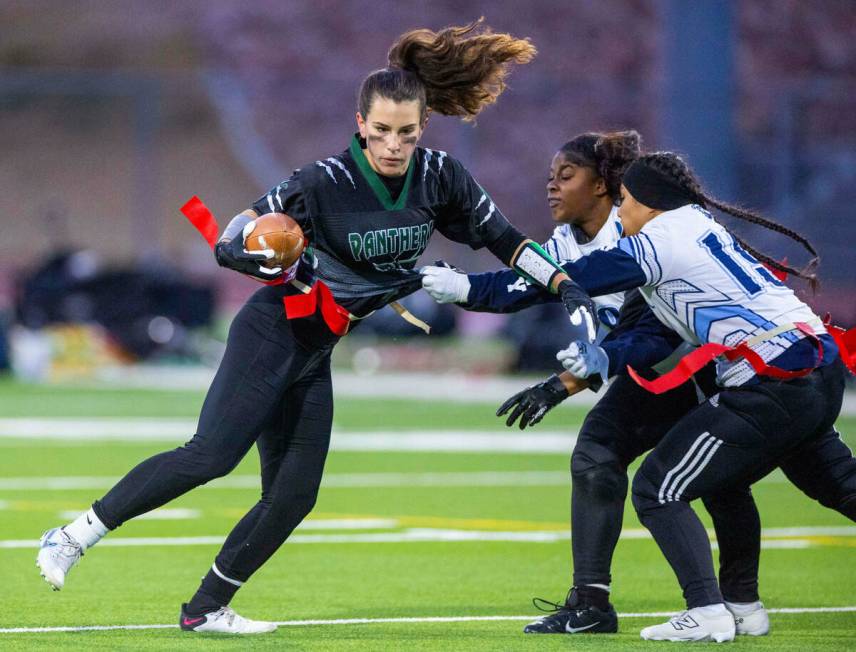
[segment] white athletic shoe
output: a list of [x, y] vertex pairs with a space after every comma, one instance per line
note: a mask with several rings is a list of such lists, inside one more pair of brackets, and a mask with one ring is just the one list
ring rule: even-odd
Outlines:
[[187, 615], [185, 611], [186, 605], [182, 605], [182, 609], [180, 617], [180, 628], [185, 631], [212, 633], [241, 634], [255, 634], [271, 632], [278, 628], [274, 622], [256, 621], [247, 619], [237, 614], [234, 610], [227, 606], [222, 607], [216, 611], [195, 617]]
[[733, 615], [735, 622], [737, 635], [760, 636], [768, 635], [770, 628], [770, 623], [768, 614], [762, 602], [758, 601], [750, 603], [735, 603], [725, 602], [725, 606]]
[[66, 577], [69, 571], [79, 560], [83, 554], [81, 545], [62, 528], [57, 527], [47, 531], [41, 536], [39, 551], [37, 556], [36, 565], [40, 568], [42, 577], [51, 585], [54, 591], [58, 591], [63, 588]]
[[733, 640], [735, 636], [735, 625], [734, 616], [721, 604], [694, 608], [676, 615], [667, 622], [662, 624], [644, 628], [640, 633], [642, 638], [648, 640], [691, 641], [707, 641], [724, 642]]

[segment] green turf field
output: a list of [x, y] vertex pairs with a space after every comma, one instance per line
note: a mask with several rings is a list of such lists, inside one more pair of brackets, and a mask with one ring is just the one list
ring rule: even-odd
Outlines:
[[[240, 639], [183, 634], [176, 627], [62, 632], [0, 632], [0, 649], [183, 649], [268, 648], [304, 650], [516, 650], [669, 648], [672, 644], [640, 641], [638, 631], [663, 617], [623, 617], [617, 636], [523, 636], [524, 617], [536, 616], [530, 602], [533, 595], [561, 601], [569, 583], [567, 454], [482, 452], [333, 451], [317, 507], [303, 527], [239, 593], [232, 606], [250, 618], [292, 622], [272, 634]], [[61, 593], [51, 593], [34, 566], [35, 550], [27, 544], [49, 527], [68, 520], [62, 513], [84, 509], [137, 460], [171, 446], [166, 442], [138, 441], [24, 440], [0, 436], [0, 560], [4, 588], [0, 602], [0, 629], [103, 625], [171, 625], [177, 622], [179, 603], [190, 597], [233, 522], [256, 501], [257, 458], [251, 453], [231, 477], [233, 481], [198, 489], [170, 504], [162, 519], [131, 521], [88, 553]], [[754, 488], [765, 531], [761, 573], [761, 594], [769, 608], [853, 607], [856, 603], [856, 525], [810, 501], [775, 474]], [[0, 383], [0, 420], [31, 418], [193, 418], [203, 398], [199, 393], [25, 387]], [[500, 431], [493, 404], [338, 400], [335, 433], [421, 430]], [[614, 568], [613, 601], [620, 613], [677, 612], [683, 604], [674, 576], [628, 506], [625, 517], [626, 538], [619, 543]], [[740, 649], [799, 650], [856, 650], [856, 611], [773, 614], [770, 637], [734, 642]], [[575, 430], [583, 413], [567, 409], [545, 418], [541, 430]], [[856, 444], [856, 419], [842, 419], [838, 425], [851, 445]], [[339, 621], [366, 618], [369, 623], [298, 624], [294, 621]], [[117, 545], [139, 537], [157, 538], [148, 546]], [[381, 622], [377, 619], [410, 619], [414, 622]], [[461, 618], [451, 623], [427, 618]]]

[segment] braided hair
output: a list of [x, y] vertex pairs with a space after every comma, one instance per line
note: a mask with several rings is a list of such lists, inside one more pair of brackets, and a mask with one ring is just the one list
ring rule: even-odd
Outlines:
[[684, 160], [675, 152], [656, 152], [639, 157], [638, 161], [672, 180], [694, 198], [697, 203], [704, 208], [712, 207], [741, 220], [755, 224], [784, 235], [803, 246], [814, 257], [803, 269], [798, 270], [778, 261], [754, 248], [732, 233], [739, 246], [768, 267], [802, 278], [808, 282], [813, 291], [818, 288], [818, 280], [814, 270], [820, 260], [816, 250], [809, 240], [795, 231], [748, 209], [727, 203], [712, 196], [703, 189], [697, 177]]
[[562, 146], [559, 150], [569, 163], [593, 169], [598, 176], [603, 179], [610, 199], [617, 205], [620, 200], [620, 189], [622, 176], [629, 165], [640, 156], [641, 137], [635, 130], [604, 133], [592, 132], [580, 134]]

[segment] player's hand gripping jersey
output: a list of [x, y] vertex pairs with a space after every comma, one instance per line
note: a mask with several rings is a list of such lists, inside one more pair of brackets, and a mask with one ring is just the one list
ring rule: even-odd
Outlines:
[[[752, 347], [764, 360], [784, 369], [796, 369], [823, 365], [835, 359], [837, 348], [818, 317], [758, 261], [739, 246], [729, 232], [699, 206], [688, 205], [664, 212], [646, 224], [637, 235], [621, 239], [615, 249], [595, 252], [579, 261], [572, 277], [587, 288], [616, 290], [638, 287], [658, 319], [694, 346], [712, 342], [732, 346], [757, 337]], [[754, 371], [746, 361], [721, 362], [718, 369], [719, 383], [724, 386], [740, 385], [754, 377]], [[793, 326], [805, 322], [820, 339], [824, 353], [823, 360], [818, 361], [815, 346]]]
[[467, 244], [474, 249], [494, 244], [513, 228], [461, 163], [441, 151], [417, 147], [398, 193], [389, 191], [390, 179], [381, 177], [371, 168], [362, 150], [360, 140], [355, 135], [349, 148], [338, 155], [304, 166], [253, 204], [255, 213], [284, 212], [296, 219], [308, 236], [311, 244], [298, 271], [297, 279], [309, 286], [316, 277], [328, 286], [339, 303], [358, 318], [420, 288], [420, 276], [413, 268], [435, 230], [454, 241]]
[[[557, 226], [551, 238], [545, 243], [544, 248], [593, 298], [596, 307], [599, 324], [596, 341], [600, 343], [618, 321], [618, 315], [624, 301], [624, 292], [599, 293], [600, 287], [587, 285], [589, 278], [577, 279], [575, 262], [596, 251], [614, 247], [621, 236], [622, 231], [616, 208], [613, 208], [603, 226], [593, 238], [587, 241], [580, 230], [566, 224]], [[556, 300], [556, 297], [518, 276], [510, 269], [494, 272], [468, 275], [470, 289], [467, 302], [461, 305], [470, 310], [496, 312], [515, 312], [536, 304]]]

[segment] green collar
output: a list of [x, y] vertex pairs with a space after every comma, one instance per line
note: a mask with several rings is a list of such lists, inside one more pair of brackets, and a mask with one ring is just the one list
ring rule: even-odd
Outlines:
[[350, 153], [361, 173], [382, 205], [386, 210], [401, 210], [405, 205], [411, 182], [414, 165], [413, 156], [409, 164], [404, 184], [396, 201], [393, 201], [389, 191], [370, 164], [362, 150], [358, 136], [355, 134], [350, 145]]

